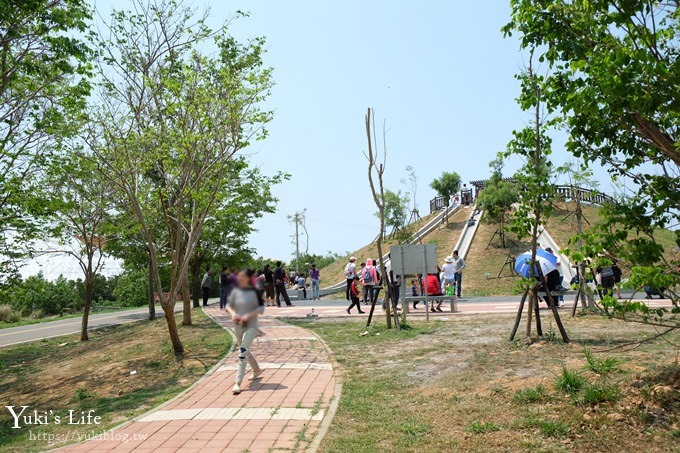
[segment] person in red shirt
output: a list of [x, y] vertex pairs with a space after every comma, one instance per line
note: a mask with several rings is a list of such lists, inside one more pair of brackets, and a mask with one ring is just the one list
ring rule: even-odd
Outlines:
[[351, 304], [346, 310], [348, 314], [351, 314], [350, 311], [356, 305], [359, 315], [365, 313], [361, 310], [361, 306], [359, 296], [360, 292], [358, 287], [359, 281], [359, 277], [355, 276], [350, 287]]
[[[424, 295], [427, 288], [427, 296], [434, 296], [441, 295], [441, 287], [440, 282], [436, 274], [428, 274], [422, 282], [422, 290]], [[431, 302], [430, 310], [433, 312], [442, 312], [441, 306], [443, 301], [439, 300], [437, 303], [437, 307], [434, 306], [434, 301]]]

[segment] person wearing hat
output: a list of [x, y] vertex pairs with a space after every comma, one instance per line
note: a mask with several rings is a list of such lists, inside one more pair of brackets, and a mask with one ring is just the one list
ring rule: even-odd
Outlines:
[[351, 297], [351, 287], [353, 282], [356, 275], [356, 263], [355, 265], [356, 258], [353, 256], [351, 256], [344, 270], [344, 274], [346, 278], [346, 300], [351, 300], [350, 295]]
[[456, 271], [453, 258], [452, 256], [447, 256], [445, 259], [445, 263], [442, 267], [442, 276], [441, 274], [442, 285], [444, 288], [449, 285], [455, 287], [455, 275]]
[[464, 259], [459, 256], [458, 250], [454, 250], [452, 257], [452, 263], [454, 267], [455, 271], [454, 275], [455, 279], [455, 283], [457, 292], [457, 297], [459, 298], [461, 297], [462, 283], [462, 272], [466, 265]]

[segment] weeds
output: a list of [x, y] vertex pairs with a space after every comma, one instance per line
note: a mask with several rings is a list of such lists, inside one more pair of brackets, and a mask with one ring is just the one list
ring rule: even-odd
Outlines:
[[468, 431], [474, 434], [481, 434], [493, 432], [501, 430], [499, 426], [491, 422], [472, 422], [468, 427]]
[[585, 349], [584, 354], [586, 358], [586, 363], [585, 367], [596, 374], [601, 375], [607, 375], [617, 370], [616, 366], [619, 364], [619, 360], [613, 357], [606, 357], [603, 359], [599, 359], [593, 355], [590, 349]]
[[562, 373], [558, 377], [556, 381], [556, 387], [561, 390], [569, 394], [576, 394], [584, 387], [586, 383], [586, 379], [580, 374], [576, 371], [570, 370], [563, 366]]
[[601, 384], [588, 385], [584, 387], [580, 396], [577, 400], [577, 403], [583, 405], [590, 405], [590, 406], [602, 403], [619, 401], [621, 392], [618, 386], [601, 383]]
[[516, 391], [513, 397], [513, 401], [516, 403], [533, 403], [542, 402], [548, 399], [547, 390], [540, 384], [534, 388], [530, 388], [522, 389]]

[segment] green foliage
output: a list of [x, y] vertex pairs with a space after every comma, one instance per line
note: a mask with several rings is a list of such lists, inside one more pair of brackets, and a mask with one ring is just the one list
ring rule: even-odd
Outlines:
[[135, 271], [128, 271], [122, 274], [116, 279], [115, 286], [112, 293], [117, 305], [124, 306], [141, 306], [148, 303], [148, 272], [137, 270]]
[[[6, 278], [14, 269], [14, 258], [25, 256], [27, 245], [41, 230], [42, 219], [52, 208], [43, 194], [49, 191], [41, 182], [41, 171], [50, 160], [59, 154], [65, 138], [71, 137], [75, 133], [74, 120], [80, 115], [90, 88], [88, 81], [91, 53], [81, 37], [86, 33], [92, 11], [85, 0], [34, 0], [30, 1], [0, 1], [0, 28], [2, 35], [0, 51], [0, 192], [0, 279]], [[5, 234], [12, 231], [12, 240]]]
[[483, 434], [497, 431], [501, 430], [499, 426], [491, 422], [478, 422], [476, 421], [469, 424], [468, 429], [469, 432], [475, 434]]
[[587, 383], [586, 378], [576, 371], [563, 367], [561, 374], [557, 377], [556, 382], [556, 387], [566, 393], [571, 394], [576, 394], [581, 391]]
[[60, 276], [57, 280], [52, 282], [47, 280], [41, 274], [29, 277], [23, 281], [16, 281], [0, 290], [0, 302], [11, 305], [14, 311], [24, 316], [40, 311], [44, 315], [56, 315], [74, 311], [80, 309], [81, 303], [75, 283]]
[[[405, 224], [408, 217], [408, 209], [409, 197], [402, 194], [400, 190], [396, 192], [389, 190], [385, 190], [384, 196], [385, 214], [385, 226], [397, 231], [404, 227]], [[375, 215], [379, 217], [379, 212]]]
[[443, 172], [441, 176], [430, 183], [430, 187], [436, 191], [439, 196], [447, 198], [448, 201], [461, 189], [461, 178], [459, 174], [455, 172]]
[[479, 196], [477, 202], [481, 209], [485, 210], [485, 218], [491, 222], [497, 224], [501, 235], [501, 246], [505, 247], [504, 231], [508, 212], [511, 208], [513, 204], [519, 200], [519, 196], [516, 185], [512, 182], [504, 181], [502, 173], [503, 161], [500, 157], [490, 163], [494, 170], [488, 182]]
[[608, 384], [600, 382], [600, 383], [585, 385], [579, 396], [575, 401], [577, 404], [591, 406], [603, 403], [611, 402], [615, 402], [619, 400], [621, 396], [620, 388], [616, 385], [612, 384]]
[[[677, 39], [680, 33], [680, 13], [678, 2], [618, 1], [575, 1], [549, 0], [538, 2], [527, 0], [511, 0], [512, 19], [502, 30], [508, 35], [518, 32], [523, 48], [540, 50], [539, 59], [549, 71], [542, 84], [546, 108], [569, 133], [566, 149], [588, 166], [600, 165], [608, 171], [616, 183], [625, 185], [627, 194], [602, 210], [602, 224], [578, 238], [573, 244], [583, 242], [583, 248], [570, 251], [574, 261], [595, 257], [599, 253], [615, 254], [621, 264], [637, 267], [631, 278], [638, 289], [646, 285], [657, 288], [662, 274], [671, 288], [680, 284], [680, 263], [677, 258], [669, 259], [669, 245], [662, 245], [655, 234], [656, 230], [678, 225], [680, 220], [680, 149], [677, 128], [680, 74]], [[613, 316], [631, 318], [635, 313], [644, 320], [651, 320], [642, 307], [615, 303], [608, 307]], [[678, 327], [678, 320], [665, 317], [655, 322], [671, 327]], [[678, 307], [678, 294], [671, 292], [674, 308]], [[676, 233], [674, 248], [679, 245], [680, 234]]]
[[11, 305], [2, 304], [4, 305], [0, 305], [0, 322], [13, 323], [19, 321], [21, 318], [20, 314], [14, 311]]
[[585, 349], [584, 354], [586, 358], [586, 368], [591, 371], [599, 375], [607, 375], [617, 370], [617, 366], [619, 362], [615, 357], [605, 357], [604, 359], [600, 359], [593, 355], [592, 351], [589, 349]]
[[543, 385], [540, 384], [533, 388], [520, 389], [516, 391], [513, 397], [513, 401], [521, 404], [542, 402], [548, 400], [548, 395], [547, 391]]

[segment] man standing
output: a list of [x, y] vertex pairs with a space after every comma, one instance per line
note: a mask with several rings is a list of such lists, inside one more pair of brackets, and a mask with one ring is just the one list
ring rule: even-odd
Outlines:
[[203, 294], [203, 306], [207, 306], [210, 292], [212, 285], [212, 279], [210, 267], [207, 267], [201, 283], [202, 290]]
[[320, 299], [320, 295], [319, 291], [320, 289], [319, 285], [320, 273], [319, 268], [318, 270], [313, 262], [309, 271], [309, 275], [311, 282], [311, 300]]
[[355, 265], [356, 258], [353, 256], [351, 256], [348, 263], [345, 267], [344, 274], [346, 278], [346, 300], [350, 301], [351, 287], [353, 282], [356, 275], [356, 263]]
[[462, 257], [459, 256], [458, 250], [453, 251], [453, 256], [454, 274], [455, 282], [457, 289], [457, 297], [459, 298], [461, 297], [462, 281], [462, 272], [466, 265]]
[[281, 307], [280, 298], [282, 296], [287, 306], [292, 306], [290, 299], [287, 293], [286, 286], [286, 273], [282, 266], [281, 261], [277, 261], [276, 266], [274, 273], [274, 278], [276, 298], [276, 303], [278, 307]]

